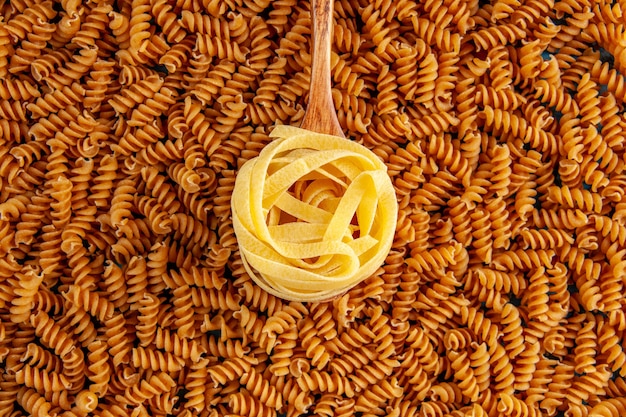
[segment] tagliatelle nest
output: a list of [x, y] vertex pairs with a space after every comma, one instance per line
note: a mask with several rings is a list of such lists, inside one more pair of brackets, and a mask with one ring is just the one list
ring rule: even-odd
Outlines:
[[366, 148], [344, 138], [321, 134], [294, 127], [277, 126], [270, 136], [276, 138], [257, 157], [247, 162], [239, 171], [232, 198], [233, 222], [243, 260], [249, 273], [259, 285], [269, 292], [286, 299], [301, 301], [315, 301], [329, 298], [344, 292], [372, 274], [385, 260], [394, 238], [397, 213], [395, 190], [380, 159]]

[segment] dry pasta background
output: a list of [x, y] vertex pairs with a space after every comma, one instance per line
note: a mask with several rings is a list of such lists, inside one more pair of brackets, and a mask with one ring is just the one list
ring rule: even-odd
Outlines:
[[306, 0], [139, 0], [63, 1], [11, 0], [0, 5], [0, 416], [300, 416], [624, 416], [626, 411], [625, 299], [626, 207], [624, 161], [626, 38], [622, 2], [573, 0], [413, 1], [336, 0], [333, 64], [334, 100], [346, 135], [373, 150], [387, 165], [401, 206], [393, 250], [377, 273], [345, 295], [327, 303], [287, 303], [266, 294], [253, 284], [242, 266], [230, 218], [230, 196], [238, 167], [265, 147], [273, 123], [299, 124], [307, 100], [310, 65], [310, 6]]

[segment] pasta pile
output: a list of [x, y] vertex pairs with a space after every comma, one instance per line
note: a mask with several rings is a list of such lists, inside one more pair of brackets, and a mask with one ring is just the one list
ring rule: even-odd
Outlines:
[[239, 171], [231, 200], [232, 218], [241, 258], [247, 273], [263, 289], [274, 295], [287, 300], [308, 302], [328, 300], [345, 292], [373, 274], [385, 260], [393, 241], [396, 227], [397, 206], [395, 192], [387, 174], [385, 166], [375, 154], [347, 139], [282, 125], [275, 128], [269, 137], [275, 138], [258, 157], [248, 161]]
[[0, 4], [0, 417], [37, 416], [396, 416], [582, 416], [626, 416], [625, 292], [626, 214], [624, 75], [626, 64], [623, 2], [576, 0], [336, 0], [332, 66], [334, 104], [346, 136], [370, 149], [385, 165], [397, 197], [398, 217], [391, 248], [382, 266], [354, 288], [330, 302], [284, 301], [258, 287], [245, 269], [234, 232], [230, 201], [238, 170], [270, 143], [274, 125], [299, 126], [310, 85], [310, 4], [303, 0], [10, 0]]

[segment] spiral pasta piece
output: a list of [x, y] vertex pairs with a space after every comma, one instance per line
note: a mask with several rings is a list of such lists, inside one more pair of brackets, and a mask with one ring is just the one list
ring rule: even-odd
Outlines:
[[28, 320], [32, 311], [34, 299], [44, 278], [43, 273], [32, 267], [27, 268], [27, 269], [16, 274], [17, 281], [13, 291], [15, 296], [11, 301], [12, 306], [9, 310], [10, 316], [10, 320], [15, 323], [21, 323]]
[[104, 396], [109, 388], [109, 384], [112, 372], [109, 362], [109, 356], [107, 352], [107, 344], [102, 341], [96, 341], [88, 346], [89, 352], [87, 356], [88, 362], [88, 368], [87, 377], [92, 383], [88, 389], [100, 397]]
[[40, 311], [31, 316], [31, 323], [35, 328], [35, 332], [48, 347], [54, 350], [56, 354], [62, 357], [68, 354], [76, 348], [75, 342], [68, 333], [61, 329], [60, 325], [51, 318], [44, 311]]
[[176, 357], [169, 353], [163, 353], [160, 351], [140, 347], [132, 349], [132, 357], [131, 362], [135, 367], [147, 369], [152, 369], [153, 371], [174, 372], [181, 369], [183, 361], [182, 359]]
[[22, 384], [27, 387], [33, 388], [40, 392], [49, 391], [59, 391], [70, 388], [71, 385], [65, 376], [55, 373], [50, 373], [44, 370], [39, 370], [26, 364], [23, 368], [16, 372], [16, 382]]
[[[397, 208], [391, 184], [378, 161], [363, 149], [338, 138], [322, 135], [314, 135], [297, 128], [277, 126], [272, 133], [276, 140], [264, 150], [257, 160], [251, 160], [238, 176], [233, 193], [232, 206], [235, 231], [246, 268], [258, 284], [271, 293], [293, 300], [318, 300], [338, 295], [369, 276], [385, 258], [390, 245], [395, 223]], [[262, 186], [250, 184], [252, 180], [257, 180], [263, 176]], [[301, 146], [307, 147], [302, 151], [294, 150]], [[356, 215], [356, 224], [350, 225]], [[293, 187], [294, 194], [287, 191]]]
[[43, 417], [48, 416], [53, 405], [40, 395], [32, 388], [23, 387], [17, 392], [16, 401], [22, 408], [33, 416], [38, 417]]

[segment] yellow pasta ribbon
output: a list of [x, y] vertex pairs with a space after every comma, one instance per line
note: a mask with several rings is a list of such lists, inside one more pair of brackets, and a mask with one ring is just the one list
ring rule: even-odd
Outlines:
[[248, 273], [261, 288], [281, 298], [294, 301], [319, 301], [328, 299], [343, 293], [374, 273], [386, 259], [394, 237], [398, 211], [395, 191], [384, 164], [376, 155], [364, 147], [347, 139], [313, 132], [295, 127], [279, 125], [275, 127], [270, 136], [275, 139], [263, 149], [259, 156], [246, 162], [237, 175], [231, 202], [233, 223], [243, 263]]

